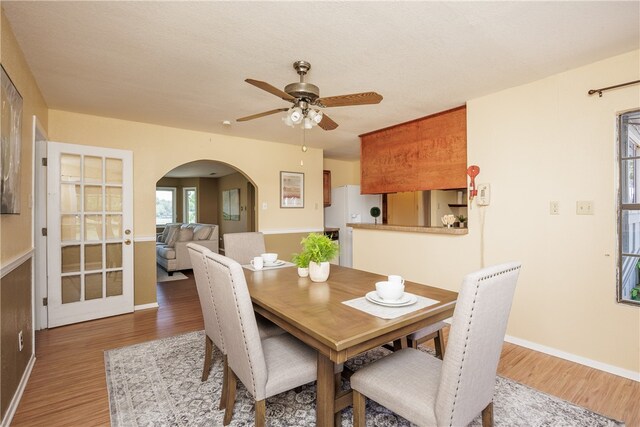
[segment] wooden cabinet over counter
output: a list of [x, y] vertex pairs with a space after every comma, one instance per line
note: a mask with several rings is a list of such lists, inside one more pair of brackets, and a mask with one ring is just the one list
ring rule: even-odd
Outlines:
[[363, 194], [374, 194], [424, 190], [464, 188], [467, 184], [466, 175], [467, 164], [466, 123], [466, 105], [457, 108], [380, 130], [361, 135], [361, 190]]

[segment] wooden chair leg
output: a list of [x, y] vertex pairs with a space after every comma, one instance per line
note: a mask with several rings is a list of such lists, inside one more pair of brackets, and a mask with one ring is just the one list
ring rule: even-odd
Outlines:
[[436, 334], [434, 341], [436, 356], [441, 359], [443, 359], [444, 358], [445, 350], [444, 335], [440, 329]]
[[366, 403], [365, 396], [353, 389], [353, 427], [365, 427], [366, 421], [365, 407]]
[[227, 396], [225, 408], [225, 413], [223, 423], [224, 426], [228, 425], [231, 421], [233, 414], [234, 407], [235, 403], [236, 391], [237, 380], [236, 376], [233, 371], [229, 367], [227, 378]]
[[228, 382], [229, 368], [228, 364], [227, 355], [223, 355], [223, 377], [221, 395], [219, 406], [219, 410], [225, 409], [226, 405], [227, 398], [228, 392]]
[[213, 349], [213, 342], [209, 337], [205, 335], [205, 351], [203, 371], [201, 381], [205, 382], [208, 378], [211, 366], [212, 361]]
[[255, 401], [255, 426], [258, 427], [263, 427], [265, 426], [266, 418], [266, 402], [265, 400], [261, 400], [259, 401]]
[[[339, 372], [334, 374], [334, 382], [335, 386], [334, 388], [335, 392], [335, 396], [339, 395], [342, 389], [342, 374], [343, 373]], [[334, 426], [338, 426], [337, 427], [341, 426], [342, 422], [342, 410], [338, 411], [334, 414]]]
[[408, 339], [408, 347], [415, 349], [418, 349], [418, 341], [414, 339]]
[[482, 411], [482, 426], [485, 427], [493, 427], [493, 402], [490, 402]]

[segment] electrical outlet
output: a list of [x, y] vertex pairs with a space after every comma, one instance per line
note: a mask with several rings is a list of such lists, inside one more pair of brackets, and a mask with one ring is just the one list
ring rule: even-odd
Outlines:
[[577, 201], [576, 204], [576, 214], [579, 215], [593, 215], [594, 213], [594, 205], [593, 201]]
[[550, 204], [550, 214], [553, 215], [558, 215], [560, 214], [559, 209], [559, 202], [557, 201], [551, 201]]
[[19, 351], [22, 351], [24, 347], [23, 333], [22, 329], [20, 332], [19, 330], [18, 339]]
[[267, 206], [267, 202], [263, 202], [262, 205], [262, 210], [267, 210], [268, 204]]

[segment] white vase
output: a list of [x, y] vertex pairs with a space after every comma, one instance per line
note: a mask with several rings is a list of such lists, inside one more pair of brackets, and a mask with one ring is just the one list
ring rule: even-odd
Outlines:
[[309, 267], [309, 276], [312, 281], [317, 282], [324, 282], [328, 279], [330, 271], [330, 263], [328, 262], [314, 263], [316, 262], [310, 262]]
[[309, 276], [309, 268], [298, 267], [297, 271], [299, 276], [300, 277], [304, 278]]

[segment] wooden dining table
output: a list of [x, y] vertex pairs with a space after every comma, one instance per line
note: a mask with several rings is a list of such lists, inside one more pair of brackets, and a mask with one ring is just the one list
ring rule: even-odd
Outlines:
[[244, 268], [247, 283], [255, 311], [273, 322], [317, 351], [317, 426], [333, 426], [341, 411], [352, 404], [352, 391], [341, 391], [334, 374], [336, 366], [366, 351], [402, 338], [422, 328], [452, 316], [458, 293], [434, 287], [406, 281], [404, 291], [439, 301], [438, 303], [391, 320], [385, 320], [346, 305], [341, 302], [365, 296], [367, 292], [374, 290], [376, 281], [386, 280], [386, 276], [331, 264], [330, 276], [326, 282], [316, 283], [307, 278], [300, 278], [295, 267], [255, 271]]

